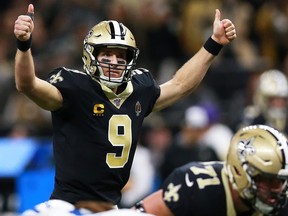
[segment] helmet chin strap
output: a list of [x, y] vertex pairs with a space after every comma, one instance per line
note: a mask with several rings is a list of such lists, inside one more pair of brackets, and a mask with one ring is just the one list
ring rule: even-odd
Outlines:
[[102, 84], [111, 89], [114, 89], [120, 86], [122, 83], [116, 83], [104, 80], [105, 79], [99, 79]]
[[262, 213], [266, 215], [269, 215], [274, 209], [274, 207], [267, 204], [266, 204], [260, 200], [261, 199], [256, 198], [255, 203], [254, 205], [256, 209], [257, 209]]
[[246, 198], [241, 197], [242, 202], [246, 205], [252, 210], [250, 211], [254, 211], [251, 209], [257, 210], [259, 212], [268, 216], [271, 214], [272, 215], [274, 215], [270, 213], [275, 213], [275, 211], [274, 207], [270, 206], [269, 205], [264, 203], [260, 200], [257, 198], [253, 199], [254, 201], [246, 199]]

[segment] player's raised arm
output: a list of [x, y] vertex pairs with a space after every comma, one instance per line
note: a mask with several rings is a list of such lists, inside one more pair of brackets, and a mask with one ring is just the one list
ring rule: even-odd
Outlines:
[[221, 15], [220, 10], [216, 9], [214, 22], [213, 25], [213, 32], [212, 36], [208, 39], [200, 50], [178, 70], [172, 79], [161, 85], [161, 93], [154, 107], [154, 111], [163, 109], [173, 104], [178, 100], [192, 92], [199, 84], [202, 80], [209, 68], [215, 56], [219, 53], [223, 46], [227, 44], [236, 38], [236, 30], [234, 24], [229, 19], [225, 19], [221, 20]]
[[48, 110], [56, 110], [60, 108], [62, 104], [62, 97], [60, 93], [57, 88], [47, 82], [36, 77], [35, 72], [35, 68], [31, 51], [32, 39], [32, 33], [34, 29], [34, 23], [33, 19], [34, 15], [34, 8], [33, 4], [29, 4], [28, 9], [26, 15], [20, 15], [15, 22], [14, 29], [14, 33], [16, 38], [17, 46], [17, 50], [15, 58], [15, 77], [16, 87], [18, 91], [23, 93], [41, 107]]

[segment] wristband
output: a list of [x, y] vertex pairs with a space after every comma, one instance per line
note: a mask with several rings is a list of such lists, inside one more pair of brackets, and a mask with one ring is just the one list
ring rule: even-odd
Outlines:
[[17, 47], [20, 51], [25, 52], [29, 49], [31, 48], [32, 42], [32, 35], [30, 35], [30, 38], [26, 41], [22, 41], [18, 39], [16, 39], [16, 43]]
[[205, 43], [203, 47], [210, 53], [213, 55], [217, 56], [223, 47], [224, 46], [220, 44], [215, 41], [210, 37], [209, 37], [207, 41]]

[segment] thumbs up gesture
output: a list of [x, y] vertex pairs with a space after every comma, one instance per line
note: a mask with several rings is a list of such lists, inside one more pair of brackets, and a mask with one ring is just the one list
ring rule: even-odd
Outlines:
[[214, 22], [213, 25], [213, 32], [212, 39], [216, 41], [218, 43], [222, 45], [226, 45], [227, 44], [231, 41], [235, 39], [236, 37], [237, 36], [235, 27], [231, 20], [227, 19], [225, 19], [221, 20], [221, 14], [219, 10], [217, 9], [216, 9]]
[[34, 8], [33, 4], [29, 4], [26, 15], [20, 15], [15, 22], [14, 29], [14, 33], [17, 39], [21, 41], [25, 41], [29, 40], [30, 36], [34, 29], [34, 21], [33, 23], [34, 15]]

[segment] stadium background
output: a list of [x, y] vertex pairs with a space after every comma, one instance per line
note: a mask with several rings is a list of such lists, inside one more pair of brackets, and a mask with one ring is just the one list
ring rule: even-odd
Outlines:
[[[235, 23], [237, 31], [237, 39], [231, 44], [224, 48], [195, 93], [171, 107], [157, 114], [157, 118], [148, 118], [143, 130], [141, 144], [149, 148], [149, 139], [145, 136], [148, 129], [155, 124], [170, 130], [173, 135], [179, 130], [181, 120], [185, 109], [190, 105], [206, 102], [212, 104], [216, 109], [215, 119], [235, 131], [240, 123], [243, 109], [252, 102], [255, 81], [265, 69], [276, 68], [288, 75], [288, 2], [283, 0], [183, 0], [91, 0], [43, 0], [39, 1], [5, 0], [0, 2], [0, 22], [1, 26], [0, 39], [0, 194], [0, 215], [14, 215], [37, 202], [47, 199], [52, 188], [53, 164], [51, 141], [51, 133], [50, 114], [40, 109], [16, 91], [14, 80], [14, 58], [16, 47], [13, 26], [17, 16], [26, 12], [29, 3], [33, 3], [35, 7], [35, 29], [33, 33], [33, 44], [32, 49], [38, 76], [45, 79], [49, 71], [54, 67], [61, 66], [82, 70], [82, 62], [81, 58], [83, 39], [90, 28], [95, 24], [104, 19], [115, 19], [123, 23], [133, 31], [140, 51], [138, 66], [148, 68], [160, 84], [170, 78], [180, 65], [196, 52], [211, 33], [211, 26], [214, 19], [215, 8], [220, 8], [222, 16], [230, 19]], [[152, 191], [160, 184], [156, 182]]]

